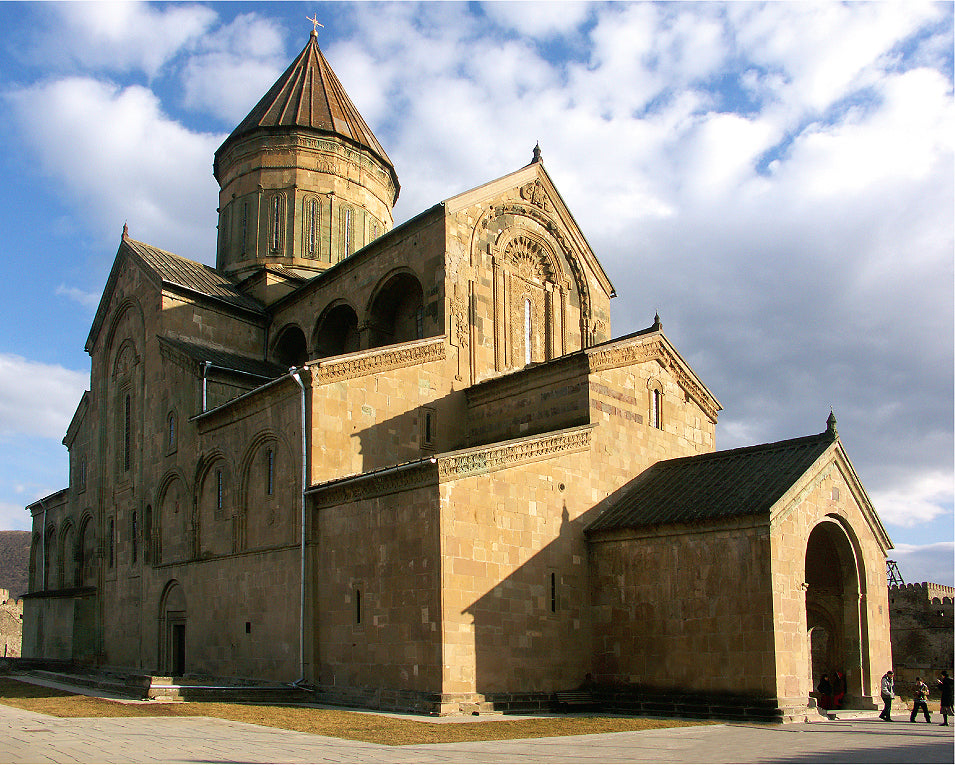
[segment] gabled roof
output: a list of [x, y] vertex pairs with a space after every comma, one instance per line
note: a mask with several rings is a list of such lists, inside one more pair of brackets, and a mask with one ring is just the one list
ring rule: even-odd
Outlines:
[[207, 362], [216, 368], [240, 373], [266, 379], [274, 379], [283, 375], [287, 370], [273, 363], [178, 339], [159, 336], [159, 341], [200, 365]]
[[587, 532], [643, 527], [664, 524], [709, 521], [768, 513], [773, 506], [837, 439], [831, 428], [820, 434], [772, 443], [662, 461], [650, 467], [625, 487], [609, 508], [588, 526]]
[[220, 155], [229, 144], [241, 137], [258, 130], [307, 129], [344, 138], [372, 153], [394, 173], [393, 163], [356, 108], [320, 50], [314, 30], [306, 46], [260, 101], [216, 151], [216, 167]]
[[485, 199], [493, 197], [517, 185], [537, 180], [543, 186], [549, 199], [554, 205], [556, 215], [570, 235], [575, 239], [580, 251], [604, 290], [611, 298], [616, 296], [614, 287], [570, 210], [544, 166], [540, 158], [539, 150], [535, 150], [533, 162], [515, 171], [448, 198], [442, 202], [449, 213], [453, 213]]
[[90, 353], [105, 319], [111, 295], [120, 271], [120, 264], [127, 258], [136, 263], [162, 288], [188, 295], [206, 298], [258, 316], [264, 316], [264, 307], [257, 301], [241, 292], [230, 278], [211, 267], [176, 255], [128, 237], [125, 230], [112, 269], [95, 315], [85, 348]]

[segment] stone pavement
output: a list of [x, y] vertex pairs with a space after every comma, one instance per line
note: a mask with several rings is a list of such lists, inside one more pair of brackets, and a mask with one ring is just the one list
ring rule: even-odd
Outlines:
[[758, 763], [953, 763], [953, 727], [903, 722], [885, 723], [873, 718], [771, 726], [730, 724], [569, 737], [389, 747], [208, 718], [121, 718], [63, 719], [0, 705], [0, 762], [17, 763], [124, 762], [207, 763], [235, 762], [470, 763]]

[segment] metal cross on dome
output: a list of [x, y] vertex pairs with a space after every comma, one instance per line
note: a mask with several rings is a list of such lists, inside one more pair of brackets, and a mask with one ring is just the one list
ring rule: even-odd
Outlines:
[[313, 18], [306, 17], [307, 20], [313, 23], [313, 34], [317, 34], [317, 27], [322, 27], [324, 30], [324, 25], [317, 21], [317, 12]]

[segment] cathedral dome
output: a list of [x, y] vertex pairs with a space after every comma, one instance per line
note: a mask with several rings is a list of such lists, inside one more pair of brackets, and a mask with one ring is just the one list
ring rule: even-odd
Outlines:
[[304, 276], [323, 270], [393, 227], [392, 209], [400, 189], [392, 161], [358, 111], [322, 53], [314, 30], [302, 52], [216, 151], [213, 172], [220, 186], [218, 267], [240, 276], [269, 264], [293, 269]]

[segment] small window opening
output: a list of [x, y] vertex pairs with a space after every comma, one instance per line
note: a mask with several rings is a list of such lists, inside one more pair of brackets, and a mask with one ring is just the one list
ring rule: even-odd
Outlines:
[[356, 624], [360, 625], [362, 622], [362, 596], [361, 591], [356, 589], [355, 594], [355, 614]]
[[352, 212], [350, 208], [345, 208], [344, 213], [344, 235], [343, 239], [344, 253], [345, 258], [352, 253]]
[[425, 443], [429, 444], [432, 443], [433, 438], [433, 434], [432, 430], [433, 426], [433, 419], [432, 414], [429, 410], [425, 415]]
[[217, 490], [216, 511], [221, 511], [223, 507], [223, 475], [221, 470], [216, 471]]
[[267, 451], [267, 495], [271, 497], [274, 493], [274, 450], [270, 448]]
[[308, 254], [314, 256], [317, 248], [318, 230], [318, 213], [319, 215], [318, 201], [312, 198], [309, 202], [307, 249]]
[[555, 614], [557, 610], [557, 579], [556, 572], [550, 572], [550, 611]]
[[167, 449], [170, 451], [174, 450], [176, 446], [176, 419], [175, 414], [171, 413], [168, 415], [167, 426]]
[[651, 421], [654, 428], [662, 429], [662, 392], [658, 389], [654, 389], [652, 392], [652, 404]]
[[245, 622], [245, 633], [250, 635], [251, 631], [251, 622], [246, 621], [248, 622]]

